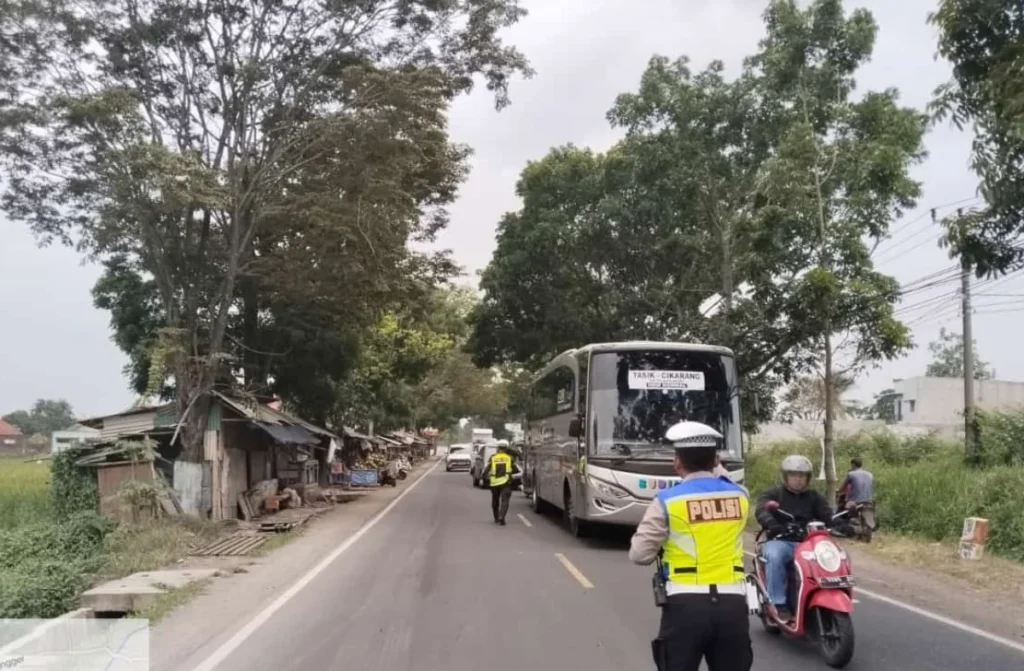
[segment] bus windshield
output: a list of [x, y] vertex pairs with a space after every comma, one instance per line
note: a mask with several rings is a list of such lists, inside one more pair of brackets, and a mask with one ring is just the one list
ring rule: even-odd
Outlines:
[[712, 352], [689, 350], [654, 350], [606, 352], [594, 354], [591, 361], [589, 439], [591, 456], [612, 458], [635, 457], [646, 459], [671, 459], [675, 451], [664, 439], [666, 431], [674, 424], [685, 420], [701, 422], [713, 427], [726, 438], [720, 449], [738, 459], [741, 455], [738, 391], [738, 372], [733, 358]]

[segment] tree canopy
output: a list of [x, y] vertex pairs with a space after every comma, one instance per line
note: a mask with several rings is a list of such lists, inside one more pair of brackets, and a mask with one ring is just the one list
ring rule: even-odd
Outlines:
[[484, 297], [473, 316], [471, 348], [479, 365], [511, 362], [531, 368], [560, 351], [589, 342], [635, 339], [711, 342], [735, 349], [744, 379], [745, 420], [748, 426], [773, 415], [774, 391], [806, 370], [821, 369], [829, 381], [837, 371], [851, 375], [874, 360], [896, 357], [911, 345], [907, 329], [893, 316], [899, 285], [873, 268], [868, 241], [883, 238], [893, 220], [915, 204], [920, 188], [908, 172], [923, 156], [924, 114], [900, 105], [896, 90], [854, 95], [856, 70], [870, 58], [877, 27], [864, 9], [845, 15], [840, 0], [818, 0], [803, 10], [791, 0], [775, 0], [765, 12], [766, 35], [738, 78], [727, 80], [718, 61], [694, 74], [687, 59], [652, 58], [636, 92], [620, 95], [608, 116], [612, 124], [625, 130], [625, 138], [603, 154], [572, 146], [558, 148], [524, 168], [516, 189], [524, 204], [499, 222], [495, 256], [480, 278]]
[[959, 236], [954, 251], [974, 267], [979, 276], [1018, 269], [1024, 264], [1024, 133], [1024, 7], [1016, 0], [941, 0], [930, 20], [939, 30], [938, 53], [953, 65], [953, 78], [937, 90], [932, 108], [938, 120], [950, 119], [955, 126], [973, 131], [972, 166], [980, 178], [985, 207], [973, 215], [970, 228]]
[[19, 428], [23, 434], [30, 436], [37, 434], [51, 434], [56, 431], [66, 430], [77, 422], [71, 404], [65, 399], [38, 399], [30, 410], [18, 410], [3, 416], [3, 420]]
[[446, 209], [466, 171], [467, 149], [448, 141], [447, 104], [482, 77], [499, 107], [507, 104], [510, 77], [530, 70], [521, 53], [503, 43], [499, 33], [525, 15], [516, 0], [359, 0], [314, 4], [296, 0], [259, 4], [234, 0], [14, 1], [0, 17], [0, 166], [5, 184], [1, 207], [12, 219], [28, 223], [43, 242], [72, 242], [107, 268], [95, 292], [97, 305], [110, 310], [117, 342], [129, 355], [135, 388], [151, 393], [173, 391], [182, 412], [196, 403], [200, 409], [185, 417], [186, 457], [197, 458], [201, 445], [203, 408], [210, 388], [238, 386], [293, 396], [322, 418], [330, 409], [322, 394], [351, 369], [362, 332], [380, 322], [382, 311], [402, 300], [413, 300], [455, 271], [448, 257], [411, 252], [407, 242], [430, 240], [447, 222]]
[[[925, 376], [934, 377], [964, 378], [964, 344], [962, 335], [948, 331], [941, 327], [938, 339], [929, 343], [928, 348], [932, 356], [932, 360], [928, 365], [925, 371]], [[988, 363], [982, 361], [977, 352], [975, 344], [974, 357], [974, 379], [979, 380], [991, 379], [993, 375]]]

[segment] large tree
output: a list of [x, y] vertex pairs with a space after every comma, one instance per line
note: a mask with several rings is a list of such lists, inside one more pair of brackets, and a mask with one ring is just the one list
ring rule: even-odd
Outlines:
[[972, 226], [955, 240], [954, 251], [972, 265], [979, 275], [1014, 270], [1024, 265], [1024, 133], [1024, 6], [1017, 0], [940, 0], [938, 10], [929, 18], [939, 29], [938, 52], [953, 65], [953, 79], [937, 90], [933, 107], [938, 119], [950, 119], [959, 128], [970, 128], [974, 133], [972, 165], [981, 180], [981, 189], [986, 205], [972, 217]]
[[[388, 278], [401, 277], [425, 265], [407, 252], [409, 238], [428, 238], [447, 222], [444, 210], [464, 172], [466, 150], [449, 144], [445, 124], [446, 105], [481, 73], [503, 106], [510, 76], [528, 69], [522, 55], [502, 43], [497, 33], [524, 15], [516, 0], [349, 0], [316, 4], [293, 0], [262, 4], [233, 0], [56, 0], [46, 3], [16, 0], [0, 18], [0, 62], [5, 74], [0, 97], [0, 160], [6, 184], [2, 207], [13, 219], [28, 222], [45, 243], [55, 239], [75, 244], [116, 271], [111, 281], [147, 297], [161, 335], [142, 339], [158, 351], [150, 370], [171, 372], [184, 427], [185, 458], [198, 460], [208, 391], [217, 385], [233, 385], [240, 366], [252, 373], [255, 346], [231, 334], [233, 321], [244, 336], [273, 323], [278, 342], [301, 330], [303, 348], [314, 333], [346, 330], [333, 320], [340, 308], [373, 323], [365, 308], [389, 293]], [[160, 388], [161, 379], [147, 381], [149, 390]]]
[[[925, 371], [925, 375], [931, 377], [964, 378], [964, 344], [962, 335], [948, 331], [941, 327], [938, 339], [929, 343], [928, 348], [932, 356], [932, 360], [928, 365]], [[988, 364], [981, 360], [975, 348], [974, 353], [974, 379], [979, 380], [991, 379], [993, 375]]]
[[25, 435], [42, 434], [51, 434], [56, 431], [66, 430], [75, 424], [75, 417], [72, 407], [68, 401], [63, 399], [38, 399], [30, 410], [19, 410], [3, 416], [3, 420], [19, 428]]
[[762, 233], [777, 252], [771, 256], [763, 279], [754, 282], [774, 294], [780, 291], [777, 277], [793, 278], [781, 289], [788, 301], [787, 318], [809, 336], [803, 346], [815, 354], [824, 382], [824, 427], [826, 487], [830, 497], [834, 492], [834, 424], [838, 381], [877, 360], [895, 358], [911, 346], [908, 329], [893, 316], [898, 296], [897, 281], [874, 270], [867, 241], [884, 238], [891, 222], [914, 205], [921, 188], [910, 176], [910, 168], [924, 157], [925, 116], [912, 109], [900, 106], [895, 89], [854, 96], [856, 71], [871, 58], [877, 27], [870, 13], [863, 9], [845, 15], [841, 0], [816, 0], [803, 9], [793, 0], [774, 0], [765, 12], [767, 34], [758, 53], [749, 61], [762, 89], [765, 114], [781, 130], [774, 156], [765, 163], [763, 175], [766, 206], [761, 209]]
[[[684, 58], [674, 62], [655, 56], [644, 73], [638, 93], [620, 95], [608, 118], [628, 131], [626, 138], [603, 155], [567, 145], [526, 166], [516, 188], [524, 203], [521, 211], [507, 214], [499, 224], [498, 247], [480, 282], [485, 296], [474, 316], [473, 350], [480, 364], [511, 362], [533, 368], [560, 351], [587, 342], [627, 339], [681, 340], [715, 342], [735, 348], [747, 377], [742, 393], [748, 398], [760, 397], [760, 402], [748, 404], [748, 426], [756, 421], [755, 407], [769, 417], [777, 373], [791, 360], [781, 356], [781, 325], [768, 309], [736, 293], [754, 258], [752, 227], [757, 204], [756, 171], [768, 148], [750, 135], [755, 105], [750, 81], [726, 82], [718, 62], [693, 75]], [[700, 309], [720, 295], [718, 310]]]
[[[557, 149], [524, 170], [518, 188], [524, 207], [502, 218], [495, 256], [481, 278], [485, 297], [474, 317], [474, 348], [479, 362], [514, 361], [530, 366], [564, 349], [589, 341], [640, 338], [701, 341], [730, 344], [739, 354], [745, 399], [745, 419], [770, 417], [775, 388], [802, 370], [819, 369], [827, 382], [882, 358], [895, 356], [909, 345], [908, 331], [892, 316], [898, 293], [896, 281], [873, 270], [866, 239], [884, 237], [890, 222], [913, 204], [920, 188], [907, 172], [923, 155], [924, 116], [899, 105], [895, 90], [853, 97], [855, 71], [871, 56], [876, 27], [868, 12], [857, 11], [847, 19], [838, 0], [819, 0], [803, 11], [793, 2], [772, 2], [765, 14], [767, 35], [736, 81], [724, 80], [719, 63], [693, 75], [685, 60], [652, 59], [637, 93], [620, 96], [609, 118], [628, 131], [625, 139], [602, 156], [576, 148]], [[840, 368], [835, 337], [848, 345]], [[832, 445], [831, 416], [828, 412], [826, 433]]]

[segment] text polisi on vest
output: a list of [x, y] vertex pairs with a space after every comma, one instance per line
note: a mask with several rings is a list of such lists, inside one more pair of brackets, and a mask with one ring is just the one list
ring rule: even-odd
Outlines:
[[742, 510], [739, 497], [731, 497], [727, 498], [715, 497], [717, 498], [697, 499], [687, 501], [687, 509], [690, 523], [722, 521], [742, 520]]

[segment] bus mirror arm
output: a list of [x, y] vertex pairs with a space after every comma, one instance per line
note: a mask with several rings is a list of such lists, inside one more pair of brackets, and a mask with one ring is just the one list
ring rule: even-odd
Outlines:
[[583, 420], [579, 417], [575, 417], [569, 422], [568, 433], [571, 438], [580, 438], [583, 434]]

